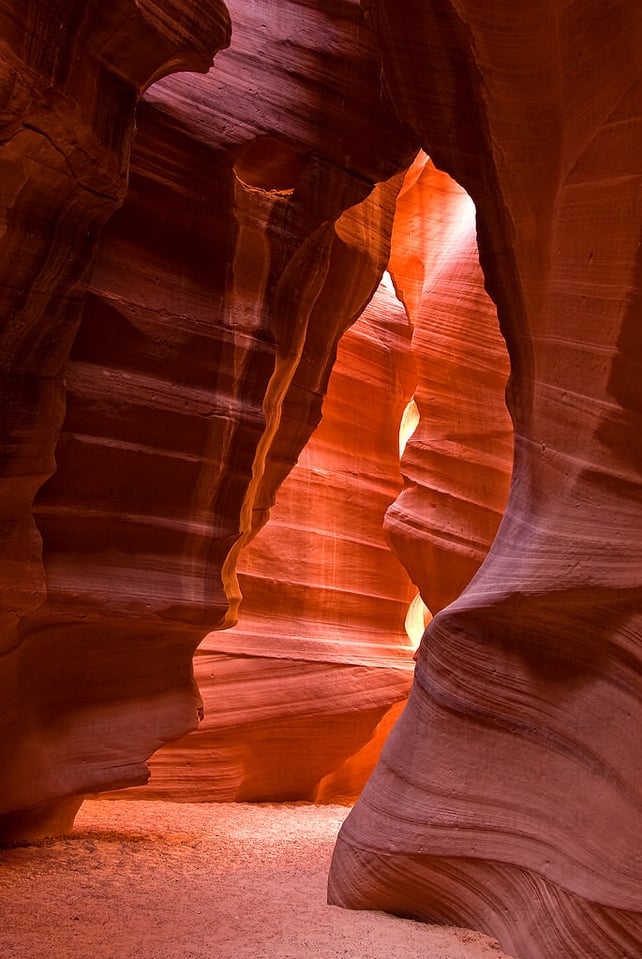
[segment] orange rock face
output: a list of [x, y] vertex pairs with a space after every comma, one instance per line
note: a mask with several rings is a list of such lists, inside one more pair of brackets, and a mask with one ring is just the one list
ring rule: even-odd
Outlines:
[[[480, 4], [474, 0], [276, 0], [271, 5], [213, 0], [195, 6], [172, 0], [39, 4], [0, 0], [1, 414], [0, 541], [0, 838], [23, 838], [68, 828], [83, 794], [144, 783], [154, 750], [152, 789], [157, 796], [187, 799], [337, 799], [358, 793], [410, 686], [412, 649], [404, 624], [410, 607], [421, 623], [418, 589], [433, 618], [423, 638], [407, 706], [339, 839], [329, 882], [332, 902], [477, 927], [520, 959], [639, 959], [641, 931], [640, 635], [642, 631], [640, 229], [642, 10], [638, 0]], [[416, 427], [399, 462], [399, 431], [405, 409]]]
[[[235, 569], [241, 546], [263, 525], [276, 491], [317, 423], [337, 340], [368, 303], [387, 262], [395, 197], [416, 145], [380, 102], [378, 53], [357, 8], [331, 10], [280, 3], [282, 14], [268, 23], [256, 7], [230, 3], [236, 42], [205, 78], [186, 73], [150, 86], [138, 108], [127, 199], [102, 235], [100, 249], [89, 277], [98, 228], [124, 196], [136, 93], [171, 68], [202, 68], [228, 39], [226, 8], [213, 5], [193, 38], [188, 11], [137, 4], [129, 22], [135, 37], [114, 32], [125, 12], [85, 12], [80, 34], [72, 17], [58, 61], [42, 67], [42, 88], [70, 90], [68, 137], [85, 135], [77, 116], [94, 117], [97, 141], [78, 146], [82, 167], [57, 129], [38, 138], [38, 149], [53, 152], [32, 174], [38, 190], [51, 196], [46, 206], [26, 192], [34, 158], [13, 158], [18, 143], [32, 143], [31, 119], [24, 126], [18, 98], [7, 145], [17, 200], [9, 209], [7, 295], [32, 298], [19, 315], [7, 309], [8, 395], [16, 418], [7, 431], [7, 527], [17, 546], [7, 537], [4, 715], [2, 830], [8, 836], [55, 829], [83, 793], [145, 781], [149, 753], [196, 725], [200, 701], [191, 670], [193, 650], [208, 630], [234, 622], [239, 596]], [[21, 56], [15, 75], [25, 83], [38, 49], [61, 24], [10, 19], [7, 28]], [[82, 54], [112, 99], [86, 105], [75, 84], [88, 96], [94, 80], [61, 70], [87, 35]], [[39, 242], [31, 272], [14, 258], [30, 247], [31, 227]], [[152, 44], [161, 60], [140, 80]], [[379, 155], [368, 146], [381, 135], [389, 147]], [[123, 77], [128, 50], [133, 77]], [[69, 194], [79, 191], [90, 212]], [[34, 225], [32, 207], [43, 217]]]
[[[210, 634], [197, 651], [196, 674], [206, 716], [198, 731], [156, 753], [149, 787], [128, 794], [190, 800], [343, 800], [356, 797], [374, 766], [386, 734], [407, 695], [412, 651], [404, 623], [416, 590], [385, 544], [384, 530], [434, 612], [439, 608], [439, 589], [462, 590], [487, 553], [503, 509], [511, 464], [512, 426], [503, 400], [508, 359], [492, 303], [484, 293], [475, 240], [474, 209], [465, 193], [421, 155], [409, 173], [397, 200], [390, 262], [405, 311], [389, 279], [382, 284], [362, 317], [342, 338], [324, 402], [322, 421], [280, 489], [268, 523], [239, 557], [239, 581], [243, 599], [236, 628]], [[412, 398], [421, 417], [402, 458], [405, 489], [400, 493], [399, 434], [403, 409]]]
[[412, 346], [418, 380], [414, 396], [418, 423], [406, 446], [402, 462], [404, 490], [387, 512], [386, 529], [391, 544], [421, 592], [425, 603], [434, 615], [458, 597], [478, 569], [492, 543], [505, 508], [512, 462], [513, 429], [503, 398], [509, 371], [507, 349], [499, 330], [496, 309], [484, 290], [477, 248], [474, 205], [463, 189], [421, 154], [409, 172], [397, 202], [390, 269], [413, 327]]
[[161, 750], [151, 761], [151, 784], [137, 795], [195, 800], [291, 800], [326, 801], [354, 799], [370, 773], [386, 733], [407, 696], [411, 682], [414, 652], [403, 624], [415, 591], [403, 567], [386, 546], [382, 528], [386, 509], [400, 489], [398, 425], [415, 383], [408, 319], [391, 289], [383, 283], [363, 315], [341, 340], [323, 406], [323, 420], [280, 489], [268, 523], [240, 555], [238, 578], [243, 599], [236, 628], [211, 633], [200, 646], [195, 661], [196, 678], [203, 698], [205, 717], [197, 732]]
[[399, 115], [412, 125], [435, 161], [466, 187], [477, 207], [480, 257], [510, 351], [512, 372], [508, 396], [516, 432], [515, 465], [506, 513], [488, 558], [463, 594], [433, 620], [423, 640], [410, 702], [386, 745], [381, 762], [340, 835], [330, 879], [331, 901], [491, 929], [506, 950], [523, 959], [638, 956], [640, 947], [640, 661], [642, 541], [640, 519], [641, 337], [639, 320], [642, 9], [634, 2], [587, 8], [541, 2], [519, 11], [505, 4], [382, 2], [367, 4], [384, 56], [387, 89]]

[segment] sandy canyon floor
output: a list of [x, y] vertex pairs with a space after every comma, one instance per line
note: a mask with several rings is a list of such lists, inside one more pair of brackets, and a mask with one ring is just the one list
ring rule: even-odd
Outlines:
[[336, 833], [349, 810], [345, 807], [294, 805], [211, 805], [92, 801], [85, 803], [76, 821], [76, 831], [65, 839], [0, 850], [0, 957], [9, 959], [291, 959], [508, 959], [494, 940], [467, 930], [426, 925], [373, 912], [348, 912], [326, 904], [326, 879]]

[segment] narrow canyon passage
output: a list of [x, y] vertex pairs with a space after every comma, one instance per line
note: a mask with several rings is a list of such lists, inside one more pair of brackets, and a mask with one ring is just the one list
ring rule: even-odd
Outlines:
[[[194, 668], [206, 712], [198, 730], [158, 751], [151, 759], [149, 785], [126, 793], [128, 798], [161, 798], [185, 801], [354, 801], [373, 769], [388, 732], [404, 706], [412, 682], [413, 657], [428, 619], [461, 593], [484, 559], [503, 515], [511, 472], [513, 431], [504, 400], [509, 364], [494, 305], [484, 290], [477, 249], [474, 206], [465, 192], [420, 152], [405, 177], [395, 205], [389, 266], [363, 313], [341, 337], [323, 401], [322, 419], [279, 489], [265, 525], [238, 555], [238, 580], [242, 599], [235, 627], [210, 633], [197, 649]], [[412, 428], [408, 428], [408, 410], [413, 409]]]
[[[475, 928], [517, 959], [640, 959], [642, 939], [642, 757], [639, 740], [642, 693], [642, 258], [642, 6], [638, 0], [488, 0], [110, 0], [0, 0], [0, 833], [5, 927], [0, 948], [84, 959], [83, 922], [95, 948], [125, 950], [149, 959], [148, 917], [171, 951], [173, 919], [184, 957], [198, 923], [212, 919], [198, 959], [232, 959], [245, 948], [235, 916], [243, 916], [257, 958], [277, 959], [288, 950], [270, 916], [284, 916], [283, 892], [295, 902], [294, 950], [376, 956], [389, 928], [423, 956], [435, 930], [409, 919]], [[437, 945], [435, 959], [498, 948], [466, 933]], [[208, 862], [222, 898], [222, 914], [207, 913]]]

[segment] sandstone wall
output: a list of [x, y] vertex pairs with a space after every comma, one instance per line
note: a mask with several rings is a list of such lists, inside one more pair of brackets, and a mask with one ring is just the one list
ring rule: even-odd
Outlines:
[[540, 2], [518, 10], [511, 4], [381, 2], [366, 5], [384, 54], [386, 89], [400, 116], [415, 128], [426, 150], [467, 189], [477, 207], [480, 257], [512, 359], [509, 400], [516, 436], [514, 473], [506, 513], [487, 560], [463, 595], [434, 619], [424, 637], [409, 705], [385, 747], [381, 762], [340, 836], [330, 880], [330, 901], [475, 926], [497, 934], [503, 948], [522, 958], [637, 956], [640, 942], [640, 655], [642, 543], [640, 524], [640, 221], [642, 9], [635, 3], [577, 5]]
[[[474, 207], [464, 191], [420, 154], [406, 177], [396, 203], [390, 263], [397, 289], [388, 274], [359, 320], [342, 336], [323, 404], [323, 419], [279, 491], [267, 524], [239, 556], [239, 584], [243, 598], [236, 627], [208, 634], [196, 653], [195, 670], [206, 714], [198, 730], [160, 750], [152, 759], [149, 786], [125, 793], [132, 798], [157, 797], [189, 801], [272, 800], [344, 801], [356, 798], [372, 770], [392, 722], [399, 715], [409, 689], [415, 640], [407, 633], [410, 604], [420, 605], [417, 589], [434, 612], [460, 592], [478, 568], [492, 543], [505, 503], [512, 459], [512, 427], [503, 398], [509, 364], [493, 304], [484, 292], [476, 245]], [[406, 444], [400, 468], [402, 415], [410, 400], [420, 420]], [[386, 537], [416, 581], [415, 587], [386, 544]]]
[[0, 134], [0, 298], [0, 413], [2, 424], [0, 454], [0, 677], [3, 729], [1, 759], [4, 780], [0, 803], [0, 832], [24, 832], [67, 815], [79, 802], [57, 802], [89, 784], [83, 769], [88, 746], [84, 732], [73, 745], [65, 746], [69, 699], [84, 682], [74, 675], [65, 680], [61, 660], [77, 659], [65, 628], [58, 641], [44, 636], [32, 621], [47, 600], [48, 582], [42, 559], [42, 536], [33, 518], [33, 497], [55, 468], [54, 454], [65, 411], [64, 365], [76, 333], [101, 228], [125, 197], [137, 99], [148, 84], [175, 70], [207, 70], [214, 52], [228, 44], [229, 22], [225, 4], [212, 0], [202, 5], [197, 24], [187, 5], [172, 0], [104, 3], [61, 2], [53, 5], [5, 0], [0, 6], [1, 93]]
[[195, 673], [204, 703], [204, 719], [197, 732], [159, 751], [150, 762], [152, 774], [148, 788], [130, 793], [131, 798], [158, 797], [187, 800], [342, 801], [356, 798], [372, 768], [386, 732], [407, 696], [412, 678], [414, 649], [403, 626], [415, 588], [385, 542], [382, 528], [385, 511], [402, 486], [399, 468], [399, 422], [415, 383], [408, 319], [389, 286], [382, 284], [363, 315], [341, 340], [323, 404], [323, 419], [281, 487], [267, 523], [239, 557], [238, 575], [242, 598], [237, 626], [208, 634], [196, 653]]
[[[199, 4], [198, 18], [180, 1], [45, 4], [0, 1], [2, 69], [1, 210], [0, 714], [2, 718], [0, 836], [19, 839], [69, 827], [82, 794], [146, 781], [150, 753], [196, 726], [201, 703], [191, 667], [194, 650], [208, 715], [201, 733], [158, 756], [155, 790], [182, 798], [333, 798], [358, 790], [408, 689], [410, 654], [402, 618], [417, 588], [434, 617], [422, 641], [410, 700], [338, 842], [330, 882], [331, 901], [478, 927], [521, 959], [637, 959], [640, 940], [640, 634], [642, 625], [640, 235], [642, 9], [636, 0], [484, 4], [468, 0], [285, 0]], [[419, 419], [398, 470], [396, 424], [412, 393]], [[493, 308], [495, 302], [511, 361], [507, 396], [515, 437], [500, 399], [508, 370]], [[336, 377], [320, 432], [321, 411], [337, 349]], [[278, 765], [279, 742], [287, 742], [293, 763]], [[422, 158], [404, 175], [421, 145], [435, 165]], [[384, 546], [380, 523], [406, 572]], [[359, 326], [338, 343], [372, 300]]]
[[[83, 793], [145, 781], [146, 759], [158, 746], [196, 726], [200, 704], [190, 660], [206, 631], [233, 623], [240, 595], [235, 572], [240, 547], [262, 526], [277, 489], [317, 422], [337, 341], [373, 295], [387, 261], [395, 195], [417, 146], [379, 99], [379, 55], [356, 5], [322, 7], [279, 2], [268, 20], [256, 5], [229, 4], [235, 39], [228, 55], [204, 78], [188, 73], [148, 85], [172, 69], [204, 69], [229, 38], [226, 9], [217, 5], [195, 25], [186, 8], [137, 5], [131, 17], [119, 7], [107, 14], [77, 5], [46, 17], [4, 3], [10, 48], [21, 53], [10, 82], [38, 82], [54, 105], [36, 123], [29, 118], [27, 96], [11, 100], [8, 177], [25, 212], [10, 199], [6, 295], [20, 300], [21, 314], [7, 305], [7, 387], [16, 419], [7, 428], [7, 520], [6, 557], [5, 707], [3, 830], [8, 836], [58, 828]], [[94, 258], [98, 229], [125, 196], [127, 200], [106, 228]], [[134, 108], [142, 87], [149, 87], [136, 112], [137, 134], [131, 154]], [[51, 114], [58, 126], [33, 140]], [[388, 147], [374, 152], [369, 145], [383, 135]], [[144, 73], [153, 46], [158, 61]], [[13, 162], [19, 144], [30, 154]], [[45, 45], [53, 62], [38, 60]], [[118, 33], [126, 21], [134, 35]], [[41, 162], [34, 168], [33, 143]]]

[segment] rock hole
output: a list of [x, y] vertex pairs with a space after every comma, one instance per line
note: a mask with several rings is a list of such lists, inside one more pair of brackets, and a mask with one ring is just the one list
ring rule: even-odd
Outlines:
[[296, 182], [303, 168], [305, 160], [303, 156], [284, 141], [268, 136], [263, 136], [252, 140], [243, 147], [234, 165], [234, 172], [238, 180], [246, 187], [280, 195], [288, 195], [293, 193]]

